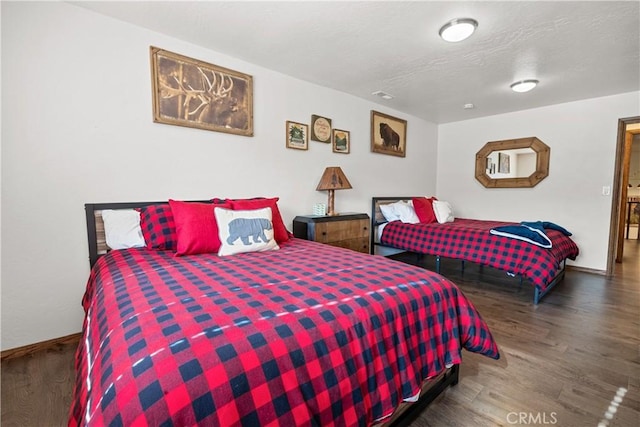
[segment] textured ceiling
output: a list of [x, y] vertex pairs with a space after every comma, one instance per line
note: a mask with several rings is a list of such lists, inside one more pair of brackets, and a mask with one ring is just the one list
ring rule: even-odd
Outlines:
[[[595, 97], [640, 90], [640, 1], [472, 2], [339, 1], [291, 2], [247, 1], [93, 2], [73, 4], [295, 77], [357, 96], [436, 123], [443, 123]], [[439, 28], [450, 19], [470, 16], [480, 23], [472, 38], [454, 44], [445, 42], [438, 37]], [[530, 93], [514, 93], [508, 88], [512, 82], [529, 78], [540, 79], [540, 85]], [[393, 100], [385, 101], [370, 94], [378, 89], [395, 96]], [[466, 103], [474, 103], [475, 109], [463, 109]]]

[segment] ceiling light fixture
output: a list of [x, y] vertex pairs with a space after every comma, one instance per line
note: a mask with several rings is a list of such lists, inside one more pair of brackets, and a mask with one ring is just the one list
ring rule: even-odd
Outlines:
[[389, 94], [382, 91], [374, 91], [376, 92], [372, 92], [372, 95], [378, 96], [386, 100], [390, 100], [394, 98], [393, 96]]
[[521, 93], [530, 91], [531, 90], [536, 87], [539, 82], [538, 80], [532, 79], [526, 79], [528, 80], [523, 80], [515, 82], [514, 83], [510, 85], [510, 87], [513, 91]]
[[450, 21], [440, 28], [439, 34], [442, 39], [449, 42], [458, 42], [464, 40], [473, 34], [478, 25], [478, 22], [470, 18], [458, 18]]

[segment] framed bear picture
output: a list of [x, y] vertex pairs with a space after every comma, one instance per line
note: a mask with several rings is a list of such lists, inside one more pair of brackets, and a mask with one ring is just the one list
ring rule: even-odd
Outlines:
[[386, 154], [401, 157], [405, 157], [406, 153], [406, 143], [407, 121], [405, 120], [372, 110], [371, 113], [371, 151], [377, 153]]

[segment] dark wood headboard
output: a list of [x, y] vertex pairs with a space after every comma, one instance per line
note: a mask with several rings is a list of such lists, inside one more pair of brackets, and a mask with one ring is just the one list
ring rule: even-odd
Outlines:
[[[160, 204], [167, 204], [169, 201], [153, 201], [149, 202], [127, 202], [105, 203], [88, 203], [84, 205], [85, 207], [87, 227], [87, 235], [89, 251], [89, 259], [91, 268], [95, 264], [99, 257], [107, 253], [109, 249], [106, 243], [104, 224], [102, 218], [102, 210], [109, 209], [117, 210], [120, 209], [130, 209], [139, 208], [151, 205]], [[198, 200], [192, 202], [210, 203], [210, 200]]]
[[425, 197], [423, 196], [386, 196], [382, 197], [372, 197], [371, 214], [371, 226], [370, 243], [371, 253], [375, 255], [375, 246], [382, 246], [377, 240], [377, 228], [378, 226], [387, 222], [380, 209], [380, 206], [397, 202], [403, 200], [408, 201], [415, 197]]

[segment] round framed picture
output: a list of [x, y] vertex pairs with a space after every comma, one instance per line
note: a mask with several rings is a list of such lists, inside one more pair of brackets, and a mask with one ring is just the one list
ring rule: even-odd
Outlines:
[[312, 140], [326, 143], [330, 143], [332, 138], [331, 130], [331, 119], [316, 115], [312, 115], [311, 126], [311, 138]]

